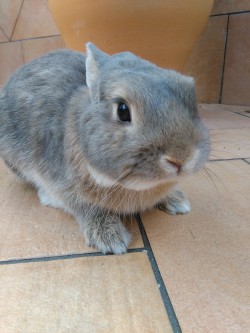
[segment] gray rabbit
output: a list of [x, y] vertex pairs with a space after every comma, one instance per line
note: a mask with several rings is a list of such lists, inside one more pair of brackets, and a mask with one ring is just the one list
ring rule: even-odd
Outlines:
[[190, 175], [202, 168], [208, 157], [210, 149], [209, 133], [202, 124], [197, 112], [194, 83], [193, 79], [171, 70], [162, 69], [128, 52], [108, 56], [89, 42], [86, 56], [78, 52], [67, 50], [60, 50], [34, 60], [18, 69], [2, 90], [0, 94], [0, 155], [9, 167], [25, 181], [30, 183], [36, 188], [41, 203], [65, 210], [74, 216], [79, 221], [87, 243], [105, 253], [125, 253], [131, 238], [121, 220], [121, 216], [157, 207], [171, 214], [186, 213], [190, 211], [190, 205], [185, 195], [174, 187], [176, 180], [183, 175]]

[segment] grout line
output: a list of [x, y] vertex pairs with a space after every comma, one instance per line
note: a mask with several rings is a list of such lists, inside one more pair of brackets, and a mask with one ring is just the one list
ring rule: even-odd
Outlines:
[[104, 255], [100, 252], [94, 252], [92, 253], [85, 253], [77, 254], [61, 255], [57, 256], [39, 257], [30, 258], [18, 259], [13, 259], [2, 261], [0, 261], [0, 265], [20, 264], [25, 263], [43, 262], [60, 260], [69, 259], [71, 259], [85, 257], [90, 256], [88, 257], [96, 256], [100, 256]]
[[[233, 113], [241, 116], [246, 117], [250, 119], [250, 117], [242, 113], [235, 111], [230, 111]], [[229, 111], [231, 110], [226, 110]]]
[[234, 15], [248, 13], [250, 12], [249, 10], [244, 10], [246, 11], [242, 10], [244, 11], [234, 12], [229, 12], [225, 13], [215, 14], [210, 15], [210, 17], [224, 16], [227, 15]]
[[141, 234], [145, 248], [144, 251], [146, 250], [150, 261], [153, 272], [154, 272], [155, 278], [159, 286], [159, 288], [165, 308], [171, 325], [174, 333], [180, 333], [182, 332], [176, 315], [172, 304], [170, 298], [163, 280], [156, 260], [152, 249], [148, 238], [142, 222], [141, 218], [139, 214], [138, 213], [135, 217], [136, 220], [141, 233]]
[[229, 16], [228, 14], [227, 19], [226, 34], [225, 38], [224, 53], [222, 68], [221, 78], [220, 91], [219, 104], [221, 104], [223, 91], [224, 77], [225, 66], [226, 60], [227, 47], [228, 37], [229, 20]]
[[246, 160], [248, 159], [243, 159], [244, 162], [250, 165], [250, 161]]
[[214, 162], [229, 161], [240, 160], [248, 158], [249, 157], [243, 157], [245, 158], [240, 157], [242, 158], [232, 158], [222, 159], [224, 158], [220, 159], [210, 159], [206, 162]]
[[20, 39], [16, 40], [12, 40], [8, 41], [0, 42], [0, 44], [4, 44], [11, 43], [19, 42], [31, 40], [35, 40], [49, 38], [57, 37], [61, 37], [61, 35], [59, 34], [55, 34], [57, 35], [51, 35], [43, 36], [33, 37]]
[[21, 5], [19, 9], [18, 15], [17, 16], [13, 29], [9, 40], [12, 41], [12, 38], [17, 24], [19, 17], [20, 14], [23, 6], [24, 0], [23, 0]]
[[[250, 116], [245, 115], [244, 113], [228, 109], [225, 107], [223, 109], [224, 110], [228, 112], [242, 116], [249, 118], [250, 118]], [[242, 107], [246, 107], [244, 108], [249, 109], [248, 111], [247, 109], [248, 113], [250, 113], [250, 106], [246, 106], [242, 105]], [[224, 105], [225, 106], [225, 104], [217, 104], [222, 106]], [[230, 129], [232, 128], [227, 128]]]
[[0, 26], [0, 29], [4, 35], [7, 39], [8, 40], [0, 43], [8, 43], [9, 41], [9, 39], [3, 28]]
[[30, 40], [34, 40], [48, 38], [56, 37], [60, 37], [62, 35], [58, 34], [54, 34], [56, 35], [50, 35], [42, 36], [32, 37], [26, 38], [15, 40], [11, 40], [10, 43], [25, 41]]
[[[77, 258], [92, 257], [107, 256], [112, 255], [114, 254], [104, 254], [100, 252], [91, 252], [89, 253], [79, 253], [64, 255], [53, 256], [43, 257], [26, 258], [22, 259], [12, 259], [8, 260], [0, 261], [0, 265], [21, 264], [25, 263], [44, 262], [62, 260], [73, 259]], [[126, 250], [128, 254], [129, 253], [141, 252], [145, 251], [145, 248], [134, 248]]]

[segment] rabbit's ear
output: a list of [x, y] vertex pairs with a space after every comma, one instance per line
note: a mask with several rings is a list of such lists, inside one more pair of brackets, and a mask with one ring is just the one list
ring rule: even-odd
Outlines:
[[107, 62], [110, 57], [110, 56], [100, 50], [93, 44], [89, 42], [89, 43], [86, 44], [87, 57], [86, 58], [86, 82], [88, 87], [92, 90], [92, 88], [96, 86], [97, 80], [98, 80], [99, 72], [100, 71], [102, 66]]

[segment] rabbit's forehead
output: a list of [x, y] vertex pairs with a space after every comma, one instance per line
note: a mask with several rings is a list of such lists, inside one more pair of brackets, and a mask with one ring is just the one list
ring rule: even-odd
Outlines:
[[103, 93], [105, 97], [113, 99], [121, 98], [123, 100], [129, 103], [137, 105], [139, 107], [151, 107], [157, 105], [166, 103], [169, 98], [170, 91], [168, 91], [166, 82], [164, 80], [155, 78], [153, 79], [146, 75], [141, 76], [134, 73], [123, 77], [116, 77], [110, 82], [106, 81], [103, 85], [104, 89]]
[[162, 80], [158, 82], [155, 79], [153, 82], [149, 80], [140, 80], [138, 79], [135, 83], [135, 80], [119, 81], [119, 83], [108, 86], [104, 94], [107, 99], [115, 101], [120, 100], [128, 103], [128, 104], [139, 116], [146, 120], [146, 118], [158, 115], [162, 118], [164, 115], [167, 116], [167, 110], [176, 110], [177, 112], [181, 112], [181, 104], [178, 98], [174, 92], [166, 86]]

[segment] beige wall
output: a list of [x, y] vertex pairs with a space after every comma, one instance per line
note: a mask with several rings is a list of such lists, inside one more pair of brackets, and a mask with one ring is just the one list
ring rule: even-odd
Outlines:
[[198, 98], [200, 102], [246, 105], [250, 105], [250, 0], [215, 0], [212, 12], [204, 32], [193, 50], [185, 67], [184, 72], [196, 77]]

